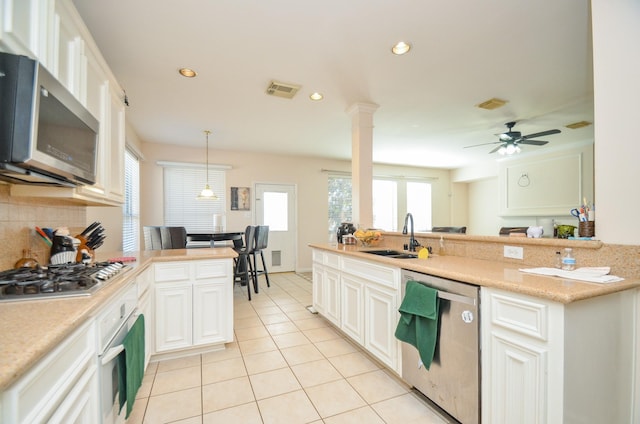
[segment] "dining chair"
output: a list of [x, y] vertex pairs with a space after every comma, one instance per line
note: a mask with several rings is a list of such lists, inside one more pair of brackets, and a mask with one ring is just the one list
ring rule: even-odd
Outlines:
[[181, 249], [186, 248], [187, 240], [187, 235], [185, 227], [157, 226], [144, 226], [143, 230], [145, 246], [145, 250]]
[[[255, 277], [255, 291], [257, 294], [259, 289], [258, 282], [259, 275], [264, 275], [266, 280], [267, 286], [270, 287], [270, 283], [266, 265], [264, 257], [263, 250], [267, 248], [269, 231], [269, 226], [264, 225], [256, 226], [256, 228], [253, 251], [251, 255], [253, 259], [253, 270]], [[257, 254], [259, 254], [262, 262], [262, 269], [258, 268]]]
[[251, 257], [255, 244], [255, 231], [256, 227], [250, 225], [245, 228], [244, 245], [240, 247], [234, 247], [234, 249], [238, 255], [234, 260], [234, 284], [239, 281], [243, 285], [247, 285], [248, 300], [251, 301], [251, 285], [254, 285], [254, 291], [258, 294], [256, 277], [252, 267]]

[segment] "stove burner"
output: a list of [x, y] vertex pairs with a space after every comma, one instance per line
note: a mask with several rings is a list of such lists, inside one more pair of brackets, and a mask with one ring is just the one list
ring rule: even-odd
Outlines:
[[13, 269], [0, 272], [0, 301], [11, 300], [23, 300], [35, 298], [63, 296], [85, 296], [89, 295], [100, 287], [102, 282], [117, 274], [125, 266], [121, 263], [100, 262], [92, 265], [78, 264], [61, 264], [51, 265], [46, 268], [39, 267], [35, 268], [25, 268]]

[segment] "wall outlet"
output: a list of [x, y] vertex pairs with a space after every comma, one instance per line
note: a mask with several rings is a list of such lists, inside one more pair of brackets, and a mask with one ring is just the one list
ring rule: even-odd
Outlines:
[[518, 247], [505, 245], [504, 248], [504, 257], [507, 258], [519, 259], [522, 260], [523, 258], [523, 247]]

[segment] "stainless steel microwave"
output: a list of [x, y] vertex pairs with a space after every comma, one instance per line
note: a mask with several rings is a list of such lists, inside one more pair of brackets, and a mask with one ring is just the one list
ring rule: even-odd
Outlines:
[[95, 183], [98, 145], [99, 122], [62, 84], [37, 61], [27, 57], [0, 52], [0, 179], [16, 184], [35, 184], [59, 186], [70, 186]]

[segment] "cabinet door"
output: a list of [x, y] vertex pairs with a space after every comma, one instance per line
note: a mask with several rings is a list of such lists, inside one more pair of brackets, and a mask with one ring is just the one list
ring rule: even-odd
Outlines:
[[342, 274], [341, 289], [342, 293], [341, 300], [341, 323], [340, 328], [347, 334], [360, 344], [364, 346], [364, 283], [359, 279], [346, 274]]
[[125, 140], [125, 107], [123, 101], [123, 94], [116, 84], [112, 82], [110, 93], [110, 123], [109, 139], [106, 145], [108, 151], [104, 160], [108, 161], [108, 177], [107, 181], [108, 197], [110, 200], [122, 202], [124, 199], [124, 162]]
[[76, 25], [72, 17], [72, 6], [63, 1], [56, 1], [54, 6], [53, 33], [53, 43], [52, 60], [49, 65], [49, 69], [54, 76], [77, 98], [82, 102], [85, 96], [84, 89], [84, 85], [86, 82], [86, 59], [84, 55], [84, 41], [80, 35], [79, 29]]
[[45, 46], [43, 42], [46, 38], [46, 2], [30, 0], [1, 0], [0, 5], [2, 9], [0, 12], [0, 46], [4, 46], [7, 48], [1, 50], [43, 59]]
[[48, 421], [49, 424], [71, 424], [94, 423], [99, 422], [100, 418], [100, 414], [98, 402], [100, 394], [98, 382], [97, 365], [92, 365], [82, 376], [72, 389], [58, 408], [57, 407], [54, 414]]
[[226, 298], [227, 298], [226, 282], [221, 283], [195, 283], [193, 289], [193, 344], [197, 345], [226, 342], [230, 339], [227, 329], [227, 322], [231, 319], [228, 315]]
[[336, 325], [340, 326], [340, 273], [331, 269], [327, 268], [324, 270], [325, 296], [326, 301], [325, 308], [325, 317]]
[[397, 296], [395, 291], [369, 284], [365, 288], [365, 348], [371, 353], [388, 366], [397, 371], [398, 365], [398, 359], [399, 343], [394, 336], [395, 330], [399, 316], [397, 312]]
[[324, 315], [325, 313], [325, 301], [326, 303], [325, 284], [324, 267], [316, 263], [313, 263], [312, 273], [313, 283], [313, 305], [317, 312]]
[[161, 352], [176, 349], [190, 347], [192, 344], [192, 285], [188, 282], [177, 284], [156, 284], [155, 295], [155, 312], [156, 330], [155, 334], [156, 342], [156, 352]]
[[545, 349], [536, 344], [526, 342], [506, 333], [491, 332], [491, 343], [490, 386], [489, 393], [484, 393], [483, 398], [489, 399], [489, 410], [483, 415], [492, 423], [500, 424], [517, 423], [542, 423], [546, 421], [547, 353]]
[[140, 312], [144, 315], [145, 321], [145, 358], [144, 367], [146, 371], [151, 356], [154, 352], [153, 333], [154, 335], [153, 326], [154, 319], [151, 298], [151, 291], [146, 291], [139, 300], [138, 305]]

